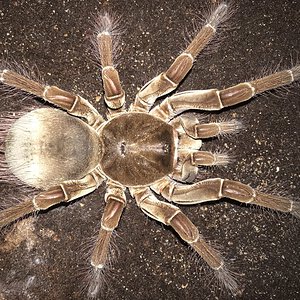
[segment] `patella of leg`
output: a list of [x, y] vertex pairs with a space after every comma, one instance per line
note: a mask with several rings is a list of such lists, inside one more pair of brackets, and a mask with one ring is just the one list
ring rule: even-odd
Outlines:
[[200, 235], [198, 229], [182, 211], [178, 207], [158, 200], [148, 188], [144, 189], [132, 189], [131, 192], [135, 198], [138, 205], [146, 215], [166, 225], [170, 226], [178, 233], [180, 237], [192, 247], [216, 273], [216, 275], [221, 281], [224, 286], [229, 289], [232, 293], [236, 293], [238, 289], [238, 286], [236, 281], [226, 269], [223, 259], [219, 252], [206, 242], [204, 238]]
[[97, 269], [103, 269], [107, 264], [109, 257], [109, 248], [111, 236], [114, 229], [118, 226], [121, 215], [126, 204], [126, 199], [123, 187], [112, 184], [108, 184], [106, 193], [105, 198], [106, 205], [104, 211], [101, 221], [101, 226], [91, 258], [91, 265]]
[[296, 202], [284, 197], [262, 193], [253, 189], [248, 185], [236, 181], [217, 178], [204, 180], [190, 185], [177, 183], [169, 178], [164, 178], [164, 179], [152, 186], [151, 187], [155, 192], [160, 194], [169, 201], [184, 205], [195, 204], [210, 201], [218, 200], [224, 197], [244, 203], [249, 203], [265, 207], [282, 212], [287, 212], [299, 217], [300, 215], [300, 207], [299, 202]]
[[130, 110], [134, 111], [149, 111], [152, 106], [158, 97], [165, 95], [174, 90], [192, 68], [195, 58], [214, 36], [218, 27], [226, 18], [228, 10], [228, 6], [224, 3], [220, 3], [207, 19], [206, 25], [202, 27], [198, 33], [183, 52], [179, 55], [168, 69], [168, 70], [162, 73], [144, 85], [137, 95], [134, 103]]
[[71, 114], [77, 116], [85, 118], [87, 120], [88, 124], [96, 128], [104, 121], [103, 119], [97, 111], [88, 101], [84, 99], [80, 96], [63, 90], [55, 86], [48, 86], [35, 81], [13, 71], [5, 69], [5, 70], [0, 71], [0, 81], [4, 84], [10, 87], [18, 89], [42, 98], [51, 103], [65, 110]]
[[[102, 77], [105, 94], [104, 98], [107, 105], [111, 114], [125, 110], [123, 108], [125, 101], [125, 93], [121, 85], [119, 75], [116, 69], [113, 65], [113, 43], [112, 36], [109, 26], [98, 33], [97, 38], [98, 50], [100, 54], [100, 57], [102, 69]], [[106, 23], [110, 23], [108, 14], [102, 17], [108, 19]]]
[[222, 108], [235, 105], [251, 99], [254, 95], [286, 85], [288, 85], [300, 79], [300, 66], [297, 66], [289, 70], [286, 70], [272, 74], [256, 80], [239, 84], [222, 90], [213, 89], [209, 90], [196, 90], [179, 93], [164, 100], [160, 105], [155, 107], [150, 113], [155, 116], [160, 118], [165, 121], [169, 121], [174, 117], [185, 111], [190, 109], [210, 111], [221, 110]]
[[21, 202], [16, 205], [6, 209], [0, 211], [0, 228], [10, 224], [18, 219], [27, 215], [31, 213], [50, 208], [52, 206], [62, 202], [67, 202], [78, 198], [88, 194], [95, 190], [103, 180], [101, 176], [96, 172], [92, 172], [83, 178], [79, 180], [66, 181], [57, 186], [52, 187], [46, 191], [40, 193], [32, 199]]

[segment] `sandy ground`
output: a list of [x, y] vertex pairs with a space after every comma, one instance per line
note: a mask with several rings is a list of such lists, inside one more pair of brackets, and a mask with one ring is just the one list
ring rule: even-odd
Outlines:
[[[123, 35], [118, 68], [129, 104], [139, 87], [152, 77], [168, 67], [171, 61], [185, 46], [184, 32], [193, 28], [192, 21], [203, 9], [205, 1], [144, 1], [113, 0], [109, 1], [15, 0], [10, 1], [2, 0], [0, 4], [0, 53], [5, 59], [14, 60], [20, 64], [36, 65], [45, 81], [79, 93], [92, 101], [100, 111], [104, 113], [104, 104], [93, 101], [102, 91], [99, 70], [93, 62], [89, 40], [93, 15], [102, 10], [110, 10], [121, 16], [126, 31]], [[88, 299], [82, 290], [85, 270], [89, 269], [86, 256], [99, 226], [103, 205], [104, 187], [92, 194], [67, 206], [60, 206], [22, 224], [9, 236], [15, 243], [5, 242], [6, 233], [2, 235], [0, 258], [0, 300], [35, 299]], [[206, 238], [218, 244], [240, 280], [243, 292], [237, 299], [300, 299], [300, 254], [299, 223], [293, 217], [278, 215], [224, 200], [214, 204], [183, 207], [183, 211], [192, 219]], [[190, 249], [180, 241], [174, 232], [143, 215], [128, 195], [128, 206], [121, 220], [115, 241], [119, 254], [111, 269], [110, 277], [106, 277], [108, 285], [99, 299], [207, 299], [234, 299], [209, 279], [207, 273], [200, 274], [201, 261], [192, 260]], [[229, 22], [231, 30], [223, 35], [219, 48], [212, 47], [208, 53], [199, 57], [191, 73], [179, 88], [180, 91], [192, 89], [220, 88], [261, 76], [265, 72], [291, 65], [291, 58], [295, 63], [300, 47], [300, 2], [296, 0], [241, 0], [236, 5], [236, 12]], [[205, 115], [208, 119], [231, 118], [241, 119], [246, 128], [236, 136], [207, 143], [205, 149], [226, 149], [231, 151], [237, 159], [226, 168], [210, 170], [204, 177], [218, 176], [237, 180], [271, 191], [275, 188], [283, 191], [295, 198], [299, 197], [299, 178], [300, 170], [299, 133], [300, 87], [293, 87], [279, 95], [258, 96], [252, 101], [217, 114]], [[1, 199], [7, 199], [14, 191], [13, 187], [0, 185]], [[0, 109], [4, 111], [17, 106], [3, 100]]]

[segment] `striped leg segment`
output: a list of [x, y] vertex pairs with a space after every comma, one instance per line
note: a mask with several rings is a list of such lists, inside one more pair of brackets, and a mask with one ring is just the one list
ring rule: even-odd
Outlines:
[[171, 120], [170, 123], [179, 133], [183, 133], [189, 136], [194, 139], [202, 139], [214, 137], [222, 135], [227, 135], [235, 133], [239, 131], [243, 127], [240, 121], [234, 120], [207, 123], [199, 121], [196, 117], [182, 115], [178, 117]]
[[57, 186], [52, 187], [46, 191], [40, 193], [31, 200], [27, 200], [9, 208], [0, 211], [0, 228], [10, 224], [18, 219], [31, 213], [50, 208], [52, 206], [62, 202], [68, 202], [88, 194], [95, 190], [99, 186], [103, 180], [99, 174], [95, 172], [91, 172], [83, 178], [79, 180], [66, 181]]
[[101, 221], [101, 226], [92, 255], [91, 260], [91, 265], [97, 269], [103, 269], [107, 264], [108, 257], [109, 253], [109, 248], [111, 236], [113, 231], [118, 225], [121, 215], [126, 204], [126, 199], [123, 187], [111, 184], [108, 184], [106, 193], [105, 198], [106, 205], [104, 211]]
[[103, 119], [94, 107], [86, 100], [80, 96], [63, 90], [55, 86], [48, 86], [32, 80], [22, 75], [10, 70], [5, 69], [5, 70], [0, 71], [0, 81], [4, 84], [11, 87], [21, 90], [39, 97], [65, 110], [71, 114], [77, 116], [85, 118], [88, 124], [96, 128], [104, 121]]
[[221, 3], [212, 13], [208, 18], [206, 25], [201, 28], [201, 29], [185, 50], [177, 57], [168, 70], [162, 73], [144, 85], [139, 92], [131, 109], [133, 111], [149, 111], [152, 105], [153, 105], [157, 98], [174, 90], [192, 68], [194, 60], [204, 47], [208, 44], [215, 34], [218, 27], [225, 19], [227, 15], [228, 7], [225, 3]]
[[172, 175], [172, 179], [178, 180], [182, 182], [192, 182], [195, 180], [198, 173], [198, 167], [203, 166], [211, 166], [224, 165], [228, 164], [231, 160], [226, 153], [213, 153], [209, 151], [185, 151], [179, 150], [178, 153], [179, 159], [175, 170]]
[[114, 66], [113, 59], [113, 47], [114, 27], [113, 21], [107, 13], [99, 17], [97, 37], [97, 43], [98, 51], [100, 55], [100, 60], [102, 68], [102, 77], [105, 95], [104, 99], [108, 107], [111, 114], [125, 110], [123, 108], [125, 101], [125, 93], [121, 85], [119, 76], [118, 72]]
[[160, 194], [169, 201], [184, 205], [195, 204], [210, 201], [214, 201], [224, 197], [244, 203], [249, 203], [254, 204], [283, 212], [288, 212], [300, 218], [300, 203], [280, 196], [266, 194], [255, 190], [248, 185], [236, 181], [217, 178], [204, 180], [190, 185], [177, 183], [168, 178], [165, 178], [151, 187], [155, 192]]
[[300, 79], [300, 66], [297, 66], [289, 70], [284, 70], [256, 80], [239, 84], [220, 91], [216, 89], [206, 90], [196, 90], [179, 93], [164, 100], [160, 105], [155, 107], [150, 113], [166, 121], [170, 120], [174, 117], [187, 110], [193, 109], [209, 111], [220, 110], [225, 107], [231, 106], [248, 100], [257, 94], [283, 86], [288, 85]]
[[221, 280], [225, 287], [229, 289], [232, 293], [236, 293], [238, 290], [238, 286], [236, 281], [226, 269], [223, 259], [219, 252], [206, 242], [204, 238], [200, 234], [197, 228], [185, 214], [176, 206], [158, 200], [147, 187], [146, 189], [135, 190], [131, 189], [131, 192], [136, 200], [138, 205], [146, 215], [166, 225], [170, 226], [178, 233], [182, 240], [188, 243], [204, 260], [216, 273], [216, 276]]

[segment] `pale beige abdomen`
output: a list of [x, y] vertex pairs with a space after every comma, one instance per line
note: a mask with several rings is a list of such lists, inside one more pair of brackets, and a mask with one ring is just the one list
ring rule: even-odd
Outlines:
[[95, 131], [85, 123], [79, 119], [73, 117], [66, 113], [56, 109], [46, 108], [42, 108], [30, 112], [17, 120], [11, 128], [6, 139], [5, 153], [8, 164], [13, 174], [27, 184], [36, 187], [44, 189], [61, 183], [66, 180], [73, 180], [80, 179], [97, 166], [100, 152], [99, 139]]

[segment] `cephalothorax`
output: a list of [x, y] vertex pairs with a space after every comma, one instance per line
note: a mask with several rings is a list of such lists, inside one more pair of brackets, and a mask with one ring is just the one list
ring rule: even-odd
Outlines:
[[[32, 212], [46, 209], [61, 202], [66, 202], [83, 196], [97, 189], [104, 180], [107, 186], [105, 198], [106, 205], [102, 219], [100, 232], [91, 259], [91, 263], [96, 272], [106, 266], [110, 238], [113, 231], [118, 225], [121, 214], [126, 204], [125, 189], [128, 188], [138, 205], [148, 216], [173, 227], [180, 237], [196, 251], [216, 273], [223, 284], [234, 293], [238, 291], [238, 285], [227, 269], [222, 256], [201, 235], [193, 223], [174, 205], [158, 200], [156, 194], [160, 194], [166, 200], [179, 204], [193, 204], [216, 200], [225, 197], [245, 203], [251, 203], [300, 216], [300, 203], [279, 196], [266, 194], [255, 190], [249, 186], [233, 180], [214, 178], [192, 183], [195, 179], [198, 171], [198, 166], [208, 166], [228, 163], [227, 155], [199, 150], [203, 139], [215, 137], [224, 133], [233, 133], [239, 129], [239, 123], [235, 121], [228, 121], [216, 123], [201, 123], [195, 118], [181, 115], [187, 110], [217, 110], [243, 102], [262, 92], [292, 83], [300, 78], [300, 65], [262, 78], [223, 89], [195, 90], [174, 94], [166, 98], [158, 105], [154, 106], [156, 100], [174, 90], [192, 68], [194, 60], [198, 54], [214, 36], [219, 24], [227, 18], [228, 8], [225, 3], [220, 3], [213, 11], [205, 24], [183, 52], [177, 57], [169, 68], [146, 84], [138, 93], [134, 102], [126, 112], [125, 107], [125, 93], [121, 86], [118, 73], [113, 64], [112, 50], [113, 36], [113, 24], [107, 14], [100, 16], [98, 24], [97, 42], [102, 68], [102, 76], [105, 95], [104, 99], [108, 107], [107, 121], [103, 118], [89, 102], [80, 96], [63, 90], [55, 86], [49, 86], [34, 81], [23, 75], [8, 69], [1, 70], [0, 77], [2, 84], [40, 97], [62, 109], [44, 108], [34, 110], [19, 118], [9, 130], [6, 139], [6, 162], [14, 175], [27, 184], [45, 190], [32, 198], [0, 211], [0, 228]], [[93, 295], [97, 294], [98, 284], [92, 284], [89, 293]]]

